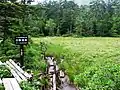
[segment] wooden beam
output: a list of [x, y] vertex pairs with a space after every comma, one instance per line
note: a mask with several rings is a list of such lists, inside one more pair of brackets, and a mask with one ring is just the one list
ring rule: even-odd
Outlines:
[[11, 82], [14, 89], [15, 90], [21, 90], [21, 89], [15, 78], [11, 78], [13, 79], [10, 79], [10, 83]]
[[8, 61], [6, 62], [18, 75], [18, 77], [19, 75], [21, 79], [26, 81], [27, 79], [27, 77], [26, 77], [19, 71], [18, 70], [14, 65], [13, 67], [13, 64]]
[[19, 85], [15, 78], [3, 78], [3, 82], [5, 89], [6, 90], [21, 90], [20, 86]]
[[8, 66], [9, 62], [6, 62], [6, 65], [10, 70], [12, 74], [16, 79], [18, 82], [21, 82], [22, 80], [19, 76], [14, 70], [15, 69], [12, 69], [9, 65]]
[[3, 82], [5, 89], [6, 90], [14, 90], [12, 86], [11, 85], [10, 81], [6, 78], [3, 78]]
[[2, 79], [0, 77], [0, 84], [2, 84]]
[[28, 73], [23, 71], [11, 58], [9, 61], [20, 73], [21, 73], [27, 78], [29, 78], [33, 76], [29, 74]]

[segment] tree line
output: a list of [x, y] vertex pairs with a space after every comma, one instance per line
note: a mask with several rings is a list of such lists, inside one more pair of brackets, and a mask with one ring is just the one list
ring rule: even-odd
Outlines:
[[31, 5], [32, 0], [22, 0], [18, 3], [17, 0], [1, 0], [0, 3], [0, 36], [3, 40], [3, 42], [8, 38], [12, 38], [16, 35], [19, 35], [21, 32], [28, 35], [35, 36], [119, 36], [120, 34], [120, 0], [110, 0], [106, 1], [102, 0], [95, 0], [89, 3], [89, 5], [82, 5], [80, 6], [75, 3], [76, 2], [64, 0], [55, 1], [51, 1], [37, 4], [38, 5]]

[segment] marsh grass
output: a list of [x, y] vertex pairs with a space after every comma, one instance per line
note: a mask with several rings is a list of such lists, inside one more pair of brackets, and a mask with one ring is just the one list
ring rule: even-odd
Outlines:
[[72, 82], [83, 89], [88, 90], [120, 90], [120, 39], [118, 38], [111, 38], [105, 37], [107, 38], [97, 37], [81, 38], [63, 37], [47, 37], [43, 38], [39, 38], [41, 39], [35, 38], [32, 39], [37, 43], [39, 42], [39, 40], [43, 41], [48, 44], [47, 54], [53, 54], [53, 55], [58, 57], [59, 58], [58, 60], [64, 59], [65, 60], [61, 63], [59, 63], [59, 64], [60, 67], [65, 69], [65, 71], [69, 76]]

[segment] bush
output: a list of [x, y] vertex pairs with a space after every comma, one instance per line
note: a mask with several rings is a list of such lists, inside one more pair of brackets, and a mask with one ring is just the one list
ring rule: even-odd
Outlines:
[[36, 89], [35, 85], [32, 84], [32, 83], [25, 81], [23, 83], [22, 81], [20, 85], [22, 90], [39, 90], [37, 89]]
[[46, 66], [45, 59], [44, 61], [41, 55], [41, 52], [39, 46], [40, 45], [34, 44], [33, 43], [31, 44], [26, 47], [25, 56], [25, 60], [24, 61], [26, 69], [31, 69], [33, 72], [37, 72], [35, 71], [39, 72], [40, 70], [44, 72], [46, 68]]
[[2, 85], [0, 85], [0, 90], [5, 90], [4, 86]]
[[7, 78], [12, 77], [12, 75], [8, 68], [2, 65], [0, 67], [0, 78]]
[[12, 58], [17, 56], [19, 54], [19, 50], [17, 49], [19, 49], [17, 45], [14, 44], [12, 39], [8, 38], [10, 39], [8, 39], [4, 42], [4, 46], [2, 42], [2, 44], [0, 44], [0, 57], [2, 61], [5, 61], [9, 59], [7, 58]]
[[[64, 59], [59, 65], [60, 68], [65, 70], [65, 71], [69, 77], [71, 82], [72, 82], [80, 88], [82, 89], [80, 90], [120, 90], [120, 65], [119, 58], [120, 58], [119, 54], [119, 50], [120, 48], [118, 44], [119, 38], [104, 38], [98, 37], [92, 38], [94, 37], [88, 38], [80, 38], [64, 37], [66, 38], [60, 37], [55, 37], [50, 38], [43, 38], [44, 41], [47, 42], [49, 47], [48, 48], [47, 53], [50, 54], [51, 54], [51, 52], [55, 54], [54, 56], [58, 56], [60, 60], [61, 59]], [[62, 58], [60, 57], [63, 56]]]
[[82, 87], [83, 90], [87, 90], [88, 88], [92, 90], [120, 90], [120, 71], [119, 73], [120, 69], [120, 66], [119, 65], [115, 65], [107, 64], [105, 66], [101, 66], [101, 68], [97, 67], [92, 67], [85, 71], [85, 72], [80, 74], [75, 77], [75, 81], [78, 86], [81, 87]]
[[37, 75], [33, 77], [32, 81], [24, 81], [20, 83], [20, 85], [22, 89], [23, 90], [40, 90], [41, 87], [45, 85], [48, 85], [48, 78], [46, 78], [46, 75], [43, 75], [40, 79], [39, 75]]

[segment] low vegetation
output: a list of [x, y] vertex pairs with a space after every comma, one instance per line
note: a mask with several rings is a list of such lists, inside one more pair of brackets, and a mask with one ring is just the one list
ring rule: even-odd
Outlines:
[[0, 65], [0, 78], [8, 78], [12, 77], [12, 75], [10, 71], [6, 66], [2, 65]]
[[5, 90], [4, 86], [0, 84], [0, 90]]
[[[14, 59], [19, 61], [20, 59], [19, 50], [19, 46], [15, 45], [14, 38], [22, 34], [29, 35], [33, 37], [48, 36], [64, 36], [62, 37], [52, 37], [36, 38], [32, 38], [33, 42], [32, 44], [31, 40], [28, 45], [24, 47], [25, 49], [25, 56], [24, 60], [25, 70], [30, 72], [34, 74], [35, 82], [38, 81], [38, 74], [45, 71], [46, 65], [41, 54], [44, 54], [41, 49], [40, 42], [45, 42], [47, 45], [47, 50], [46, 55], [50, 55], [55, 56], [60, 67], [62, 69], [67, 73], [71, 81], [79, 87], [84, 90], [120, 90], [120, 42], [120, 38], [107, 38], [108, 37], [120, 37], [120, 0], [95, 0], [91, 1], [88, 5], [82, 5], [80, 6], [73, 1], [65, 0], [53, 1], [55, 0], [49, 0], [49, 2], [44, 2], [37, 5], [31, 5], [32, 0], [0, 0], [0, 61], [4, 62], [9, 59]], [[6, 77], [10, 77], [11, 75], [9, 71], [6, 67], [0, 66], [0, 78]], [[26, 82], [22, 83], [22, 88], [26, 88]], [[34, 88], [33, 84], [28, 84], [28, 88], [32, 86]], [[76, 38], [78, 37], [90, 37], [88, 38]], [[107, 37], [103, 39], [102, 37]]]
[[35, 83], [31, 82], [24, 81], [23, 83], [22, 81], [20, 85], [22, 90], [39, 90], [39, 88]]
[[[100, 37], [96, 38], [90, 37], [92, 38], [80, 38], [64, 37], [48, 37], [44, 38], [40, 38], [40, 40], [45, 42], [46, 43], [47, 43], [48, 48], [46, 54], [51, 54], [57, 57], [59, 59], [57, 60], [62, 60], [63, 58], [63, 62], [58, 64], [60, 65], [59, 66], [65, 69], [65, 71], [68, 75], [73, 83], [75, 84], [83, 90], [120, 90], [120, 39], [118, 38], [104, 38]], [[35, 43], [39, 43], [39, 39], [37, 38], [33, 38], [33, 40]], [[61, 61], [57, 61], [59, 62]]]
[[[43, 61], [43, 56], [41, 54], [42, 52], [41, 51], [40, 44], [31, 43], [33, 42], [31, 40], [27, 46], [24, 46], [25, 50], [24, 64], [25, 66], [24, 70], [31, 73], [32, 75], [33, 73], [33, 80], [30, 82], [22, 82], [20, 86], [21, 86], [22, 90], [38, 90], [38, 86], [39, 87], [43, 85], [45, 84], [39, 80], [40, 73], [41, 73], [45, 72], [46, 68], [46, 64], [44, 59]], [[9, 58], [13, 58], [17, 60], [18, 62], [20, 58], [19, 50], [19, 46], [18, 46], [14, 44], [12, 44], [12, 40], [10, 39], [9, 39], [5, 41], [4, 45], [5, 47], [2, 46], [2, 43], [0, 49], [2, 52], [0, 52], [0, 57], [2, 62], [4, 62], [8, 60]], [[0, 66], [0, 78], [7, 78], [12, 77], [12, 75], [8, 68], [7, 68], [4, 66]], [[1, 84], [0, 89], [1, 90], [2, 90], [1, 88], [3, 87]]]

